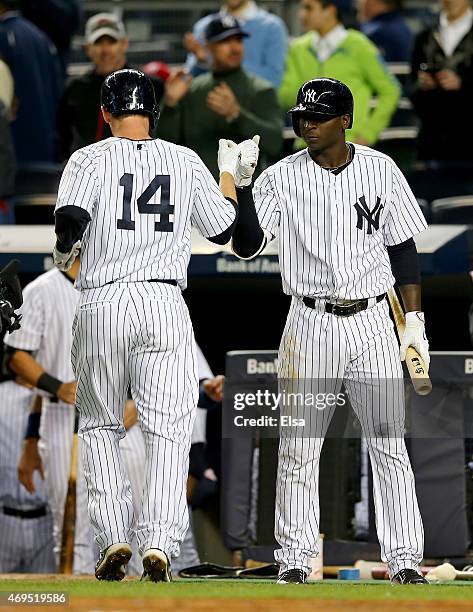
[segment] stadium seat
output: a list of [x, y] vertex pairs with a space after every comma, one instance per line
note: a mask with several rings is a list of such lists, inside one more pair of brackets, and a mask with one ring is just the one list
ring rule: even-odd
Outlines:
[[25, 195], [48, 194], [57, 193], [60, 179], [63, 167], [58, 164], [28, 164], [18, 168], [15, 181], [15, 194], [19, 196]]
[[473, 224], [473, 195], [460, 196], [435, 199], [431, 204], [432, 220], [435, 223], [450, 224]]
[[54, 209], [56, 201], [56, 193], [51, 193], [47, 194], [25, 195], [15, 197], [15, 223], [18, 225], [50, 225], [54, 223]]
[[406, 172], [406, 178], [416, 197], [432, 202], [435, 200], [468, 194], [473, 194], [473, 166], [455, 167], [450, 167], [428, 168]]
[[391, 127], [384, 130], [374, 148], [392, 157], [403, 172], [409, 171], [413, 166], [416, 156], [415, 140], [418, 132], [417, 127], [413, 126], [403, 126], [401, 127]]

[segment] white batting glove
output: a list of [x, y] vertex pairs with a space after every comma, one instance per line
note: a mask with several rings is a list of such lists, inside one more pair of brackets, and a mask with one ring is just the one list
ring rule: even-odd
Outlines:
[[401, 340], [400, 353], [401, 361], [405, 361], [407, 348], [411, 346], [415, 348], [425, 363], [427, 368], [429, 368], [430, 359], [429, 350], [429, 344], [425, 332], [425, 318], [423, 312], [416, 311], [406, 312], [405, 319], [405, 330]]
[[251, 185], [252, 178], [258, 162], [259, 152], [259, 146], [260, 136], [256, 135], [251, 139], [242, 142], [238, 145], [239, 153], [236, 167], [235, 180], [235, 185], [238, 187], [245, 187]]
[[62, 253], [57, 250], [56, 246], [54, 246], [53, 253], [53, 260], [55, 265], [59, 270], [64, 271], [69, 271], [73, 264], [79, 252], [81, 246], [81, 242], [77, 241], [73, 246], [70, 252], [66, 253]]
[[219, 139], [218, 160], [218, 164], [220, 175], [224, 172], [229, 172], [235, 179], [235, 174], [239, 150], [237, 144], [231, 140], [223, 139]]

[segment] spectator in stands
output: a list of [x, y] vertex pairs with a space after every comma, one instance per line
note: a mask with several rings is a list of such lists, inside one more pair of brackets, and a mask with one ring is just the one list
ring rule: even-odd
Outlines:
[[14, 217], [12, 203], [8, 198], [14, 191], [15, 167], [16, 166], [15, 157], [10, 125], [11, 120], [13, 116], [14, 98], [14, 84], [12, 75], [6, 63], [0, 58], [0, 224], [13, 223]]
[[[417, 35], [414, 48], [411, 74], [416, 87], [412, 95], [413, 104], [421, 122], [420, 132], [418, 138], [418, 157], [423, 161], [433, 160], [450, 163], [473, 163], [472, 145], [473, 139], [473, 123], [468, 120], [473, 106], [473, 11], [468, 0], [442, 0], [442, 9], [437, 25]], [[442, 117], [448, 117], [448, 125], [443, 121], [438, 121]]]
[[15, 91], [18, 102], [16, 117], [12, 124], [12, 131], [16, 156], [18, 164], [45, 162], [52, 162], [54, 158], [54, 137], [56, 110], [61, 92], [62, 82], [57, 52], [50, 39], [33, 24], [22, 17], [16, 9], [19, 3], [15, 0], [0, 0], [0, 53], [11, 70], [15, 84]]
[[[284, 109], [288, 109], [294, 105], [299, 87], [306, 81], [318, 76], [325, 76], [338, 79], [347, 84], [353, 93], [356, 111], [354, 117], [353, 127], [348, 133], [349, 139], [357, 143], [371, 146], [377, 141], [382, 130], [387, 127], [396, 108], [400, 93], [400, 88], [396, 79], [389, 73], [376, 48], [364, 34], [352, 29], [346, 29], [340, 21], [336, 0], [302, 0], [300, 6], [300, 17], [306, 33], [294, 40], [288, 53], [283, 81], [279, 91], [280, 102]], [[376, 106], [372, 109], [371, 102], [376, 97]]]
[[212, 71], [194, 78], [180, 70], [166, 81], [164, 103], [158, 129], [160, 138], [188, 146], [197, 152], [215, 177], [219, 176], [216, 152], [220, 138], [230, 139], [239, 142], [257, 134], [261, 136], [260, 151], [260, 162], [264, 163], [265, 157], [279, 155], [282, 143], [282, 120], [275, 89], [267, 82], [241, 68], [244, 55], [243, 38], [247, 36], [235, 18], [227, 15], [216, 17], [207, 24], [205, 31], [206, 47], [212, 59]]
[[81, 0], [20, 0], [20, 7], [23, 16], [31, 21], [40, 29], [47, 34], [57, 49], [63, 75], [65, 79], [69, 55], [71, 40], [79, 25], [80, 11]]
[[[244, 52], [245, 58], [243, 64], [244, 69], [272, 83], [274, 87], [278, 87], [281, 82], [288, 43], [287, 29], [283, 21], [278, 17], [259, 7], [251, 0], [225, 0], [218, 15], [222, 17], [228, 14], [239, 20], [245, 32], [250, 35], [244, 40]], [[206, 15], [194, 25], [193, 32], [186, 34], [184, 41], [186, 47], [190, 53], [187, 60], [187, 68], [194, 77], [210, 70], [212, 59], [205, 46], [204, 32], [207, 25], [216, 15]]]
[[358, 17], [361, 23], [361, 31], [377, 46], [386, 62], [410, 62], [413, 44], [413, 34], [406, 23], [401, 13], [401, 0], [358, 0]]
[[[124, 25], [115, 14], [100, 13], [91, 17], [87, 22], [85, 28], [86, 52], [94, 67], [85, 75], [72, 79], [66, 87], [59, 106], [57, 124], [58, 146], [58, 155], [61, 160], [65, 160], [77, 149], [111, 136], [110, 128], [103, 120], [100, 101], [101, 87], [105, 78], [114, 71], [128, 67], [126, 55], [128, 47], [128, 41]], [[157, 101], [159, 102], [163, 93], [163, 82], [158, 79], [153, 79]]]

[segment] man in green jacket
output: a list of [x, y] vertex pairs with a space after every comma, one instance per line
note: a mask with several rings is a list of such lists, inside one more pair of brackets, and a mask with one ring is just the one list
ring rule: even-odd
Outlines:
[[229, 15], [215, 17], [206, 27], [205, 36], [213, 64], [212, 72], [201, 75], [193, 79], [183, 71], [179, 71], [166, 81], [164, 104], [158, 126], [158, 135], [162, 139], [187, 146], [197, 152], [215, 177], [219, 176], [216, 153], [220, 137], [239, 142], [259, 133], [261, 137], [261, 148], [263, 152], [262, 169], [265, 165], [265, 159], [278, 157], [282, 146], [282, 115], [275, 90], [270, 83], [245, 71], [241, 67], [244, 52], [242, 38], [247, 36], [236, 19]]
[[[285, 72], [279, 92], [279, 100], [284, 109], [288, 109], [292, 106], [298, 90], [303, 83], [313, 78], [326, 76], [337, 79], [345, 83], [353, 93], [356, 111], [353, 122], [353, 128], [347, 132], [347, 138], [356, 143], [370, 146], [376, 143], [382, 130], [388, 126], [400, 96], [400, 88], [396, 79], [389, 73], [376, 48], [363, 33], [350, 29], [345, 29], [340, 20], [337, 7], [337, 0], [301, 0], [299, 15], [306, 33], [293, 41], [287, 57]], [[372, 99], [376, 98], [376, 106], [372, 107]]]

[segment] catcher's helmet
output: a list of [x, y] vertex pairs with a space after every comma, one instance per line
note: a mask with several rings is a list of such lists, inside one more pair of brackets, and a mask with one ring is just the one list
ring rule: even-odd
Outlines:
[[296, 105], [288, 111], [291, 115], [294, 132], [300, 137], [299, 120], [301, 114], [308, 113], [333, 117], [344, 115], [350, 115], [350, 122], [348, 129], [352, 127], [353, 119], [353, 97], [349, 88], [343, 82], [330, 78], [317, 78], [308, 81], [301, 86], [298, 92]]
[[107, 77], [102, 85], [101, 94], [101, 104], [106, 110], [114, 115], [127, 114], [144, 114], [149, 116], [150, 122], [150, 130], [155, 127], [159, 117], [159, 108], [156, 102], [153, 84], [149, 78], [143, 72], [133, 69], [123, 69], [114, 72]]

